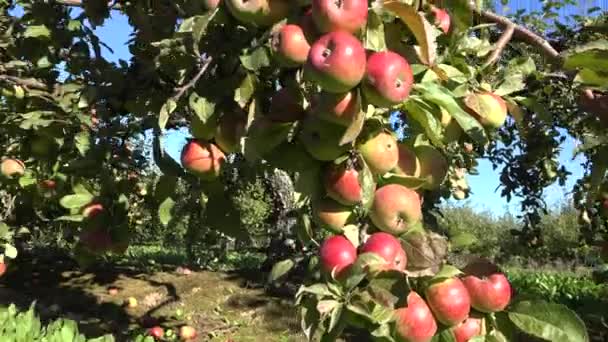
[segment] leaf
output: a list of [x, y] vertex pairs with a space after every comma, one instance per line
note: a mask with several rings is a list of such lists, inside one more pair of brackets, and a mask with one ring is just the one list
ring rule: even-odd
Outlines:
[[163, 174], [179, 176], [183, 174], [183, 171], [181, 167], [172, 157], [167, 154], [165, 150], [162, 146], [163, 144], [164, 138], [159, 132], [155, 132], [153, 142], [153, 155], [155, 163], [159, 168]]
[[11, 235], [10, 228], [6, 223], [2, 222], [0, 222], [0, 239], [8, 240], [12, 234]]
[[382, 184], [399, 184], [411, 189], [418, 189], [429, 183], [428, 178], [422, 178], [411, 176], [392, 173], [390, 172], [383, 175]]
[[316, 301], [311, 299], [304, 301], [300, 307], [301, 325], [302, 330], [306, 337], [307, 337], [308, 341], [312, 341], [313, 338], [320, 322], [320, 316], [316, 308]]
[[343, 235], [356, 247], [358, 247], [360, 243], [359, 234], [359, 229], [358, 225], [350, 224], [343, 227]]
[[[334, 296], [326, 284], [321, 283], [317, 283], [309, 286], [301, 286], [295, 296], [296, 298], [301, 300], [301, 297], [305, 294], [314, 294], [317, 298], [332, 297]], [[299, 302], [297, 300], [296, 304]]]
[[234, 100], [241, 106], [244, 110], [252, 97], [255, 91], [257, 80], [255, 75], [248, 73], [235, 90], [234, 95]]
[[273, 267], [270, 273], [268, 280], [271, 283], [276, 281], [285, 276], [295, 265], [294, 261], [290, 259], [287, 259], [276, 263]]
[[444, 329], [435, 334], [431, 342], [457, 342], [453, 333], [452, 334], [452, 330], [448, 328], [444, 328]]
[[14, 259], [17, 257], [18, 253], [17, 249], [13, 246], [10, 244], [6, 243], [4, 246], [4, 255], [9, 258]]
[[437, 46], [436, 39], [438, 32], [428, 21], [423, 12], [417, 12], [415, 7], [406, 4], [395, 0], [384, 0], [383, 6], [402, 20], [406, 24], [417, 40], [419, 47], [417, 51], [420, 60], [423, 64], [430, 65], [434, 65], [435, 63]]
[[461, 271], [457, 268], [451, 265], [444, 265], [438, 273], [434, 275], [433, 279], [436, 280], [450, 278], [452, 278], [462, 274], [462, 271]]
[[601, 40], [596, 40], [584, 45], [576, 47], [567, 51], [565, 55], [563, 66], [566, 69], [574, 70], [577, 69], [588, 69], [596, 71], [604, 71], [608, 69], [608, 40], [600, 39]]
[[407, 115], [420, 124], [425, 130], [426, 135], [428, 136], [435, 146], [443, 146], [443, 128], [441, 123], [433, 113], [433, 108], [423, 101], [412, 99], [405, 103], [403, 107], [407, 111]]
[[448, 247], [448, 243], [446, 238], [438, 234], [432, 232], [418, 231], [401, 237], [401, 241], [408, 258], [408, 263], [406, 273], [411, 276], [435, 275], [439, 271], [444, 259], [447, 255]]
[[337, 328], [341, 317], [344, 310], [344, 305], [340, 303], [338, 303], [335, 307], [331, 313], [329, 326], [328, 327], [328, 331], [335, 331], [333, 330]]
[[[406, 274], [402, 272], [392, 270], [390, 271], [384, 271], [379, 273], [369, 282], [368, 287], [370, 289], [370, 293], [376, 302], [383, 304], [381, 305], [389, 306], [393, 308], [406, 306], [407, 300], [407, 294], [409, 294], [410, 290]], [[387, 293], [380, 292], [379, 289], [386, 291]]]
[[564, 305], [549, 303], [541, 301], [523, 301], [513, 305], [509, 311], [508, 316], [511, 321], [521, 330], [527, 334], [554, 342], [585, 342], [590, 340], [584, 324], [578, 316]]
[[444, 5], [442, 7], [449, 9], [449, 14], [455, 28], [455, 31], [466, 32], [471, 26], [473, 22], [473, 15], [471, 10], [468, 4], [471, 0], [445, 0], [440, 3]]
[[339, 144], [341, 146], [351, 143], [356, 140], [363, 128], [366, 116], [361, 107], [361, 96], [359, 92], [357, 92], [356, 97], [356, 108], [359, 108], [354, 119], [347, 128], [341, 138]]
[[93, 196], [89, 194], [76, 194], [72, 195], [63, 196], [60, 200], [60, 205], [67, 209], [76, 209], [81, 208], [89, 203], [93, 200]]
[[270, 60], [268, 52], [264, 46], [260, 46], [252, 51], [250, 54], [241, 55], [240, 60], [243, 67], [250, 71], [257, 71], [264, 67], [268, 67], [270, 64]]
[[202, 124], [206, 124], [209, 119], [213, 116], [215, 109], [215, 103], [211, 101], [204, 97], [198, 95], [197, 93], [193, 92], [189, 97], [189, 105], [196, 115]]
[[165, 226], [167, 226], [172, 219], [172, 210], [175, 206], [175, 202], [171, 197], [167, 197], [160, 205], [158, 211], [160, 222]]
[[537, 71], [534, 61], [531, 57], [519, 57], [513, 59], [508, 62], [505, 73], [505, 79], [511, 76], [520, 75], [527, 76]]
[[50, 38], [51, 33], [49, 29], [44, 25], [34, 25], [32, 26], [28, 26], [25, 31], [23, 35], [26, 38]]
[[391, 329], [389, 324], [383, 324], [371, 332], [371, 336], [375, 337], [374, 338], [374, 342], [393, 342], [397, 341], [393, 338]]
[[82, 215], [64, 215], [66, 216], [61, 216], [55, 219], [55, 221], [60, 221], [77, 222], [81, 222], [84, 220], [84, 216]]
[[526, 88], [526, 84], [524, 81], [524, 77], [521, 73], [516, 75], [511, 75], [506, 78], [494, 91], [495, 94], [501, 96], [507, 95], [518, 92]]
[[336, 300], [322, 300], [318, 302], [317, 307], [316, 307], [321, 316], [324, 316], [333, 311], [341, 304]]
[[90, 133], [86, 131], [82, 131], [75, 136], [75, 145], [79, 152], [81, 156], [85, 156], [86, 154], [90, 149], [91, 144], [90, 139]]
[[373, 174], [363, 159], [360, 159], [362, 166], [358, 171], [358, 176], [359, 184], [361, 184], [361, 206], [364, 211], [368, 211], [371, 207], [373, 205], [373, 201], [376, 188], [376, 185]]
[[287, 139], [293, 127], [293, 123], [275, 123], [270, 121], [263, 117], [259, 117], [254, 120], [247, 133], [243, 147], [245, 158], [251, 161], [257, 160], [265, 155], [274, 149]]
[[608, 72], [604, 71], [597, 71], [588, 69], [584, 69], [579, 72], [575, 78], [575, 81], [581, 83], [588, 85], [596, 86], [606, 90], [608, 87]]
[[386, 41], [385, 43], [384, 25], [380, 17], [374, 12], [370, 10], [368, 17], [367, 23], [366, 34], [364, 42], [364, 47], [366, 50], [379, 51], [387, 51]]
[[460, 106], [456, 100], [454, 95], [446, 88], [434, 83], [422, 83], [414, 85], [414, 88], [420, 92], [421, 97], [446, 109], [450, 115], [454, 118], [466, 133], [479, 144], [484, 145], [487, 141], [486, 133], [480, 123]]
[[175, 110], [177, 107], [177, 103], [172, 99], [168, 99], [165, 103], [161, 108], [159, 115], [158, 124], [158, 126], [161, 130], [165, 128], [170, 116]]
[[466, 232], [462, 232], [455, 235], [450, 238], [450, 245], [454, 250], [458, 250], [474, 244], [474, 243], [478, 241], [476, 236], [470, 233]]

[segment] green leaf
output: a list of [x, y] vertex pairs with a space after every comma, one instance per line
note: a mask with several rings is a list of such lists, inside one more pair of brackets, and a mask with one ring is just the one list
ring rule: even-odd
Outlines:
[[245, 138], [243, 149], [244, 154], [247, 160], [254, 161], [264, 156], [286, 140], [293, 127], [293, 123], [273, 123], [263, 117], [255, 118], [249, 129]]
[[393, 338], [392, 333], [392, 331], [389, 324], [383, 324], [371, 332], [371, 336], [375, 337], [374, 338], [374, 342], [393, 342], [397, 341]]
[[10, 227], [5, 223], [4, 222], [0, 222], [0, 239], [8, 240], [11, 235], [12, 235], [10, 231]]
[[425, 129], [425, 133], [436, 146], [443, 146], [443, 128], [440, 121], [437, 118], [432, 112], [433, 108], [423, 101], [420, 101], [415, 99], [411, 99], [405, 103], [403, 107], [407, 111], [407, 115], [420, 124]]
[[287, 259], [276, 263], [273, 267], [270, 273], [268, 280], [271, 283], [276, 281], [285, 276], [295, 265], [294, 261], [290, 259]]
[[364, 42], [364, 47], [366, 50], [379, 51], [386, 51], [387, 49], [385, 40], [384, 25], [380, 17], [374, 12], [370, 10], [368, 17], [367, 23], [366, 34]]
[[77, 222], [81, 222], [84, 220], [84, 216], [79, 214], [77, 215], [69, 215], [61, 216], [55, 219], [55, 221], [60, 221]]
[[507, 95], [518, 92], [526, 88], [526, 84], [524, 81], [524, 77], [521, 73], [516, 75], [510, 75], [495, 89], [494, 94], [501, 96]]
[[[339, 145], [341, 146], [349, 144], [355, 141], [361, 132], [363, 128], [366, 116], [361, 107], [361, 96], [359, 92], [357, 92], [356, 97], [356, 108], [360, 108], [353, 120], [344, 132], [340, 140]], [[373, 112], [373, 107], [369, 105], [368, 113]]]
[[608, 72], [604, 71], [597, 71], [588, 69], [584, 69], [579, 72], [575, 78], [575, 81], [583, 84], [595, 86], [600, 87], [603, 89], [608, 89]]
[[250, 71], [257, 71], [264, 67], [270, 66], [270, 60], [269, 55], [267, 50], [264, 46], [260, 46], [252, 51], [248, 54], [242, 55], [240, 56], [240, 60], [243, 67]]
[[390, 172], [383, 175], [382, 184], [399, 184], [411, 189], [419, 189], [425, 185], [430, 181], [426, 178], [422, 178], [411, 176], [399, 174], [391, 173]]
[[477, 240], [476, 236], [470, 233], [466, 232], [462, 232], [455, 235], [450, 238], [450, 246], [455, 250], [461, 249], [474, 244]]
[[241, 82], [237, 89], [235, 89], [234, 100], [244, 109], [247, 105], [251, 99], [255, 91], [256, 86], [257, 82], [255, 75], [248, 73], [245, 77]]
[[394, 0], [384, 0], [384, 9], [388, 10], [401, 19], [408, 27], [415, 37], [418, 43], [417, 53], [421, 62], [427, 65], [434, 65], [435, 63], [437, 46], [436, 39], [439, 31], [431, 25], [426, 18], [423, 12], [417, 12], [416, 7]]
[[175, 110], [177, 107], [177, 103], [172, 99], [168, 99], [165, 103], [161, 108], [158, 121], [158, 126], [161, 130], [165, 128], [170, 116]]
[[6, 243], [4, 246], [4, 255], [9, 258], [14, 259], [17, 257], [18, 252], [16, 248], [10, 244]]
[[458, 276], [463, 273], [457, 268], [451, 265], [450, 265], [445, 264], [438, 273], [434, 275], [433, 279], [436, 280], [448, 278], [452, 278]]
[[576, 47], [566, 52], [563, 67], [570, 70], [579, 69], [588, 69], [598, 71], [603, 71], [608, 70], [608, 40], [600, 39], [578, 47]]
[[438, 273], [444, 260], [447, 255], [448, 247], [447, 239], [440, 235], [432, 232], [427, 232], [422, 230], [420, 231], [408, 232], [406, 235], [401, 237], [401, 241], [408, 258], [408, 265], [406, 271], [409, 276], [430, 276]]
[[508, 78], [509, 76], [520, 75], [527, 76], [537, 71], [534, 61], [531, 57], [519, 57], [513, 59], [508, 62], [505, 73], [505, 78]]
[[541, 301], [523, 301], [513, 305], [509, 311], [508, 316], [511, 321], [522, 331], [530, 335], [554, 342], [585, 342], [590, 340], [584, 324], [578, 316], [564, 305], [549, 303]]
[[44, 25], [35, 25], [31, 26], [28, 26], [23, 34], [25, 38], [49, 38], [51, 34], [50, 30]]
[[456, 32], [466, 32], [470, 28], [473, 23], [473, 15], [469, 6], [470, 0], [445, 0], [440, 3], [444, 6], [442, 7], [449, 9], [449, 14]]
[[321, 283], [317, 283], [309, 286], [301, 286], [295, 296], [297, 300], [296, 305], [299, 302], [304, 294], [314, 294], [317, 298], [334, 297], [334, 296], [326, 284]]
[[300, 307], [301, 325], [302, 331], [309, 341], [313, 341], [312, 340], [318, 328], [320, 321], [320, 316], [316, 308], [317, 301], [312, 299], [307, 300], [303, 301]]
[[60, 205], [67, 209], [76, 209], [81, 208], [89, 203], [93, 200], [93, 196], [89, 194], [76, 194], [72, 195], [63, 196], [60, 200]]
[[158, 211], [160, 222], [165, 226], [167, 226], [172, 219], [172, 210], [175, 206], [175, 202], [171, 197], [167, 197], [160, 205]]
[[155, 132], [153, 142], [153, 154], [154, 160], [156, 164], [159, 168], [163, 174], [170, 175], [178, 176], [183, 174], [183, 171], [181, 167], [172, 157], [167, 154], [165, 150], [162, 146], [163, 144], [164, 138], [159, 132]]
[[90, 133], [86, 131], [82, 131], [75, 136], [75, 145], [79, 152], [81, 156], [85, 156], [86, 154], [90, 149], [91, 144], [90, 139]]
[[457, 342], [454, 335], [451, 330], [452, 329], [446, 328], [442, 329], [444, 330], [438, 331], [431, 341], [432, 342]]
[[197, 93], [193, 92], [189, 98], [189, 105], [196, 115], [200, 121], [204, 124], [213, 116], [215, 109], [215, 103], [211, 101], [204, 97], [198, 95]]
[[35, 176], [32, 172], [28, 170], [24, 175], [19, 178], [19, 184], [21, 188], [26, 188], [33, 185], [37, 184], [37, 180]]
[[373, 201], [376, 188], [374, 177], [366, 162], [361, 158], [362, 168], [358, 172], [358, 176], [359, 184], [361, 184], [361, 206], [363, 210], [368, 211], [371, 207], [373, 205]]

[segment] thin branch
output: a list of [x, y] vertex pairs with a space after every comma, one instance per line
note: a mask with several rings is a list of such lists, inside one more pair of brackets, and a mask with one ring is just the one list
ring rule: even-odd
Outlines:
[[[83, 7], [83, 0], [55, 0], [56, 3], [68, 6], [79, 7]], [[108, 7], [112, 9], [120, 9], [121, 7], [122, 6], [114, 1], [108, 1]]]
[[553, 61], [561, 64], [561, 58], [559, 52], [554, 48], [551, 45], [547, 40], [528, 29], [515, 23], [507, 18], [488, 11], [483, 10], [477, 7], [474, 0], [467, 3], [469, 8], [469, 9], [479, 16], [483, 21], [497, 24], [507, 30], [512, 25], [514, 28], [513, 37], [519, 40], [539, 48], [545, 57]]
[[6, 75], [0, 75], [0, 81], [4, 81], [13, 84], [22, 86], [26, 88], [29, 88], [43, 90], [48, 90], [48, 87], [43, 83], [35, 79], [31, 78], [29, 78], [25, 79], [14, 76]]
[[512, 38], [515, 30], [515, 25], [508, 25], [496, 43], [495, 48], [482, 67], [485, 68], [492, 65], [498, 61], [503, 51]]
[[181, 87], [175, 88], [175, 95], [171, 98], [176, 102], [191, 88], [195, 86], [202, 76], [203, 76], [213, 60], [213, 57], [207, 57], [204, 63], [198, 72], [188, 83]]

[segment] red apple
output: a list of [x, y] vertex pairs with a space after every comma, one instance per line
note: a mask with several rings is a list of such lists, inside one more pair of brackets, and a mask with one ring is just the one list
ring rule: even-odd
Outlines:
[[469, 275], [463, 278], [463, 282], [470, 294], [472, 307], [482, 312], [496, 312], [504, 310], [510, 302], [511, 296], [511, 287], [509, 282], [505, 275], [500, 273], [496, 273], [485, 277], [480, 278], [473, 275]]
[[360, 30], [365, 24], [367, 20], [368, 10], [368, 0], [312, 0], [312, 12], [313, 18], [318, 28], [321, 32], [340, 31], [344, 31], [354, 33]]
[[148, 334], [154, 338], [154, 339], [159, 340], [163, 338], [164, 334], [164, 330], [163, 328], [159, 326], [154, 326], [156, 327], [153, 327], [148, 330]]
[[0, 262], [0, 277], [2, 277], [6, 271], [7, 270], [7, 266], [6, 263], [2, 262]]
[[269, 111], [266, 116], [272, 121], [275, 122], [284, 123], [296, 121], [302, 119], [306, 114], [306, 113], [303, 107], [303, 97], [299, 90], [284, 87], [273, 94], [270, 100], [270, 104]]
[[471, 299], [467, 290], [462, 281], [457, 278], [450, 278], [434, 283], [427, 288], [425, 293], [427, 301], [436, 319], [447, 326], [454, 326], [465, 320], [469, 316], [471, 305]]
[[433, 15], [435, 20], [434, 21], [435, 25], [439, 27], [445, 34], [448, 34], [451, 24], [451, 19], [449, 14], [446, 10], [432, 6], [431, 7], [431, 11]]
[[474, 93], [467, 95], [464, 99], [465, 109], [481, 123], [485, 128], [496, 129], [502, 126], [506, 120], [508, 112], [506, 102], [500, 96], [490, 92], [481, 92], [479, 93]]
[[0, 165], [0, 173], [4, 176], [10, 178], [18, 176], [23, 176], [25, 173], [25, 164], [21, 160], [9, 158], [3, 160]]
[[286, 17], [289, 11], [289, 3], [285, 0], [225, 0], [226, 6], [231, 14], [239, 21], [256, 26], [269, 26], [276, 22], [277, 22]]
[[184, 341], [194, 340], [196, 338], [197, 334], [196, 330], [193, 327], [186, 325], [179, 328], [179, 337]]
[[365, 72], [366, 59], [365, 52], [361, 43], [355, 36], [343, 31], [334, 31], [324, 35], [313, 44], [310, 50], [305, 67], [305, 74], [307, 78], [315, 82], [325, 91], [335, 93], [343, 93], [350, 90], [359, 84], [363, 77]]
[[302, 122], [301, 129], [299, 133], [299, 138], [302, 143], [309, 154], [314, 158], [321, 161], [332, 161], [348, 151], [350, 147], [348, 145], [340, 146], [339, 142], [345, 130], [345, 127], [325, 122], [314, 116], [307, 116]]
[[359, 172], [355, 169], [344, 164], [338, 165], [332, 163], [326, 171], [324, 182], [326, 191], [329, 197], [344, 205], [348, 205], [351, 206], [360, 203], [362, 199], [362, 190], [359, 181]]
[[394, 171], [398, 174], [401, 174], [407, 176], [418, 177], [420, 174], [420, 161], [416, 155], [412, 148], [404, 144], [398, 144], [398, 162], [396, 167]]
[[391, 133], [382, 131], [368, 139], [359, 146], [359, 151], [373, 174], [381, 175], [392, 170], [397, 166], [399, 158], [399, 154], [397, 141]]
[[401, 308], [395, 310], [395, 319], [396, 334], [401, 340], [411, 342], [429, 342], [433, 337], [437, 330], [437, 324], [427, 304], [417, 293], [412, 291], [407, 295], [407, 307]]
[[313, 202], [312, 208], [314, 221], [322, 227], [336, 233], [342, 233], [344, 228], [350, 221], [352, 214], [352, 209], [329, 198], [324, 198], [324, 199]]
[[456, 342], [467, 342], [474, 337], [482, 335], [482, 328], [483, 322], [481, 318], [470, 317], [452, 329]]
[[310, 46], [301, 27], [294, 24], [288, 24], [273, 32], [271, 44], [273, 55], [282, 67], [298, 67], [306, 62], [308, 54], [310, 50]]
[[86, 218], [91, 219], [104, 212], [104, 208], [102, 204], [98, 203], [93, 203], [85, 206], [82, 210], [82, 215]]
[[203, 179], [208, 180], [216, 179], [220, 174], [221, 168], [225, 161], [225, 155], [217, 146], [211, 143], [197, 140], [190, 140], [183, 149], [181, 155], [181, 162], [185, 169]]
[[387, 263], [386, 270], [394, 270], [403, 272], [405, 270], [407, 262], [407, 256], [398, 239], [388, 233], [380, 232], [371, 235], [366, 241], [361, 249], [361, 253], [374, 253], [384, 259]]
[[387, 107], [403, 102], [409, 95], [414, 81], [412, 69], [407, 61], [400, 55], [394, 52], [387, 51], [373, 53], [368, 59], [366, 66], [366, 72], [362, 83], [365, 96], [368, 101], [376, 106]]
[[354, 263], [357, 257], [357, 252], [355, 246], [345, 237], [341, 235], [336, 235], [331, 237], [330, 237], [324, 241], [320, 248], [320, 256], [322, 268], [329, 273], [334, 272], [338, 275]]
[[400, 235], [404, 233], [415, 224], [419, 223], [422, 219], [421, 200], [418, 193], [404, 186], [396, 184], [388, 184], [376, 190], [372, 207], [369, 214], [371, 220], [377, 228], [385, 232], [395, 235]]
[[311, 112], [326, 121], [345, 126], [349, 126], [353, 121], [358, 113], [361, 109], [355, 91], [352, 91], [344, 93], [332, 93], [322, 92], [313, 98], [313, 102], [311, 106]]

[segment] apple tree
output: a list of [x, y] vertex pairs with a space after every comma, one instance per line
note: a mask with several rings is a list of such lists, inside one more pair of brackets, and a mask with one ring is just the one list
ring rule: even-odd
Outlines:
[[[551, 32], [566, 48], [559, 52], [541, 32], [543, 23], [522, 17], [514, 21], [468, 1], [326, 0], [236, 0], [118, 1], [92, 0], [16, 1], [0, 0], [0, 59], [2, 170], [4, 176], [2, 200], [31, 214], [19, 214], [1, 226], [5, 257], [17, 255], [11, 241], [19, 226], [40, 229], [55, 223], [77, 236], [76, 256], [85, 261], [107, 252], [121, 253], [128, 245], [139, 178], [145, 158], [129, 149], [129, 143], [146, 133], [153, 137], [152, 158], [162, 174], [151, 192], [162, 223], [169, 224], [183, 215], [195, 215], [222, 235], [247, 241], [251, 237], [246, 227], [239, 226], [228, 183], [235, 157], [285, 176], [286, 215], [299, 222], [282, 233], [291, 248], [303, 251], [276, 264], [269, 277], [278, 281], [296, 266], [303, 266], [310, 275], [296, 295], [305, 336], [330, 341], [354, 333], [380, 341], [514, 341], [530, 336], [549, 341], [589, 341], [583, 321], [567, 308], [556, 304], [519, 300], [498, 266], [477, 260], [460, 269], [445, 262], [451, 243], [434, 225], [433, 212], [442, 199], [469, 197], [466, 174], [476, 172], [476, 158], [487, 157], [497, 164], [507, 164], [501, 175], [504, 196], [523, 195], [522, 216], [526, 227], [518, 233], [524, 243], [537, 244], [535, 214], [542, 205], [542, 188], [568, 175], [555, 161], [560, 129], [584, 142], [578, 151], [588, 157], [587, 175], [577, 186], [575, 199], [590, 241], [606, 243], [606, 159], [604, 135], [608, 79], [605, 72], [607, 49], [606, 24], [598, 20], [575, 30], [563, 27]], [[105, 47], [93, 30], [108, 19], [112, 10], [125, 14], [134, 30], [129, 44], [132, 60], [112, 63], [102, 58]], [[164, 143], [170, 130], [188, 127], [192, 136], [182, 150], [180, 164], [168, 156]], [[176, 194], [178, 180], [189, 183], [187, 196]]]

